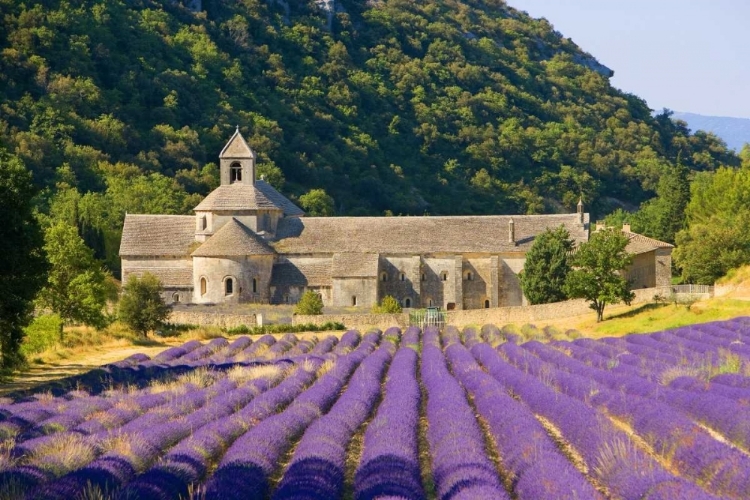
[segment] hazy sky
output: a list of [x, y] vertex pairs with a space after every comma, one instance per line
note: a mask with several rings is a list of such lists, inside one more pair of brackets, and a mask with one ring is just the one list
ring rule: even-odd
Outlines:
[[561, 33], [615, 72], [611, 81], [614, 86], [645, 99], [652, 109], [661, 110], [664, 106], [673, 110], [710, 115], [750, 118], [750, 4], [750, 0], [506, 0], [510, 6], [527, 12], [534, 18], [545, 17]]

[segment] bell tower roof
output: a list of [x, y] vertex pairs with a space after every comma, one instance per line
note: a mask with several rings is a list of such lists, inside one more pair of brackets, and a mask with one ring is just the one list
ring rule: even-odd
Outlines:
[[254, 152], [249, 146], [240, 132], [238, 126], [235, 132], [219, 154], [219, 159], [255, 159], [256, 157]]

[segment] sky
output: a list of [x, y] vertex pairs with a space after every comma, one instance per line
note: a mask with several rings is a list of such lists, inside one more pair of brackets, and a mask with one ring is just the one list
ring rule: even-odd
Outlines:
[[747, 33], [750, 20], [750, 0], [507, 0], [507, 5], [527, 12], [534, 18], [544, 17], [561, 33], [616, 73], [610, 82], [616, 87], [645, 99], [649, 107], [659, 111], [663, 108], [706, 115], [750, 118], [750, 37]]

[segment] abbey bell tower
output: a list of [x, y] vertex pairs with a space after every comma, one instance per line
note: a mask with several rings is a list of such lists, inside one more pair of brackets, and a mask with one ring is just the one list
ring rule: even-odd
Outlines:
[[255, 165], [256, 157], [254, 153], [240, 133], [238, 127], [234, 134], [227, 143], [219, 155], [220, 161], [220, 177], [221, 185], [228, 185], [238, 183], [253, 186], [255, 183]]

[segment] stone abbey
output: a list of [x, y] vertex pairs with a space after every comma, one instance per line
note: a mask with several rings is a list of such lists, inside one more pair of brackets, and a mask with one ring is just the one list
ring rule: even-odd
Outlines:
[[[149, 272], [161, 280], [166, 301], [205, 304], [240, 303], [295, 303], [307, 289], [320, 293], [325, 306], [369, 308], [388, 294], [398, 299], [406, 309], [435, 306], [450, 310], [525, 305], [518, 277], [535, 236], [547, 229], [563, 225], [577, 244], [589, 240], [590, 220], [581, 203], [574, 214], [496, 216], [317, 217], [307, 217], [302, 210], [262, 179], [256, 179], [256, 156], [237, 129], [220, 154], [221, 185], [194, 208], [195, 216], [126, 214], [120, 250], [123, 280]], [[671, 245], [631, 232], [627, 226], [622, 229], [630, 241], [626, 250], [635, 255], [633, 265], [626, 271], [634, 289], [670, 285]]]

